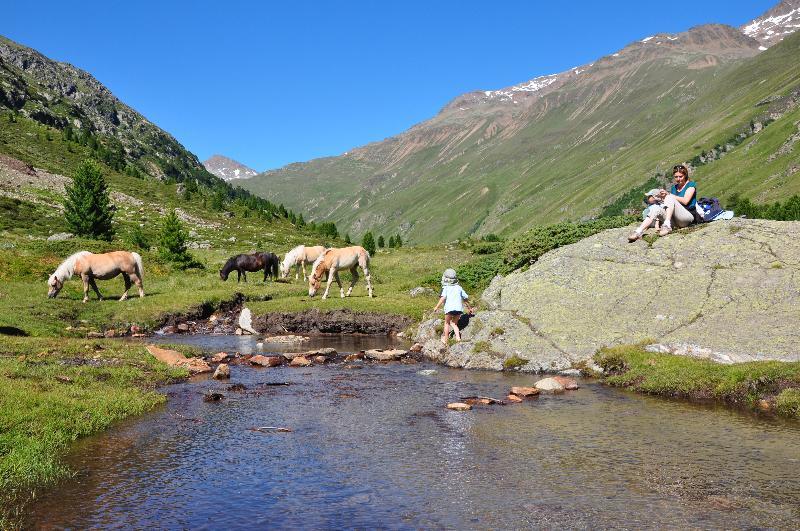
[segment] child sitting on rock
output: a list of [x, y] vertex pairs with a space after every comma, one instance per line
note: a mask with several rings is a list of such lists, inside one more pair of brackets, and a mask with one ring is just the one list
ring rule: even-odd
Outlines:
[[661, 224], [665, 219], [666, 210], [663, 205], [664, 195], [664, 191], [659, 189], [651, 189], [645, 195], [645, 200], [646, 208], [642, 211], [643, 222], [637, 229], [628, 236], [628, 242], [634, 242], [641, 238], [644, 231], [651, 226], [658, 230]]
[[474, 309], [467, 304], [468, 296], [459, 284], [455, 270], [446, 268], [441, 279], [442, 289], [439, 300], [433, 311], [437, 312], [440, 306], [444, 305], [445, 317], [444, 328], [442, 338], [442, 343], [446, 344], [450, 333], [450, 327], [452, 327], [456, 341], [461, 341], [460, 332], [457, 324], [463, 312], [465, 303], [469, 312], [473, 313]]

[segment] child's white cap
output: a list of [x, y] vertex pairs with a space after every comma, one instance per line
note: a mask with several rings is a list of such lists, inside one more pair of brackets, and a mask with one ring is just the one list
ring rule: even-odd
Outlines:
[[441, 280], [442, 285], [454, 285], [458, 282], [457, 277], [456, 270], [449, 268], [444, 271]]
[[645, 193], [645, 197], [656, 196], [659, 194], [660, 190], [661, 189], [652, 189]]

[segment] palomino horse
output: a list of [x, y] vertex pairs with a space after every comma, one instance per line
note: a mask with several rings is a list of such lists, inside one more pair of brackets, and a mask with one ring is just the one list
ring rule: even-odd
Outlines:
[[[309, 296], [313, 297], [319, 288], [323, 274], [328, 271], [328, 278], [326, 288], [322, 298], [327, 298], [331, 282], [335, 279], [340, 288], [340, 296], [343, 298], [350, 295], [359, 277], [357, 267], [361, 268], [365, 276], [369, 297], [373, 296], [370, 273], [368, 268], [370, 259], [370, 255], [363, 247], [357, 246], [342, 248], [334, 248], [328, 249], [314, 262], [309, 280]], [[349, 269], [352, 276], [352, 281], [345, 295], [338, 273], [340, 269]]]
[[281, 278], [287, 278], [291, 267], [296, 266], [295, 279], [298, 279], [300, 271], [302, 267], [303, 279], [305, 282], [307, 279], [305, 268], [305, 264], [313, 264], [325, 250], [325, 246], [318, 246], [308, 247], [303, 245], [299, 245], [287, 253], [280, 267]]
[[65, 281], [69, 279], [74, 275], [79, 275], [83, 282], [84, 292], [83, 303], [87, 302], [89, 285], [96, 293], [99, 301], [102, 297], [94, 279], [107, 280], [122, 274], [125, 284], [125, 290], [119, 301], [126, 300], [132, 282], [136, 284], [140, 297], [144, 297], [142, 281], [143, 273], [142, 259], [137, 252], [115, 251], [96, 255], [85, 250], [72, 255], [62, 262], [48, 280], [48, 298], [55, 298], [63, 286]]
[[276, 279], [278, 278], [278, 270], [279, 260], [278, 256], [270, 252], [256, 252], [248, 254], [240, 254], [228, 259], [220, 271], [220, 277], [224, 282], [233, 270], [237, 270], [237, 283], [244, 275], [244, 281], [247, 282], [246, 271], [254, 272], [264, 269], [264, 283], [269, 275]]

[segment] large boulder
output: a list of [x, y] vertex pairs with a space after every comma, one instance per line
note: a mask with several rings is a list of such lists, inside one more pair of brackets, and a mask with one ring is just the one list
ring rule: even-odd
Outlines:
[[482, 297], [490, 310], [478, 313], [462, 331], [463, 342], [447, 347], [440, 342], [441, 319], [422, 322], [415, 339], [423, 345], [423, 353], [431, 359], [456, 367], [494, 369], [513, 368], [525, 371], [559, 371], [585, 363], [603, 346], [650, 342], [653, 349], [735, 362], [758, 360], [800, 360], [800, 326], [800, 247], [795, 242], [800, 222], [734, 219], [706, 224], [673, 233], [650, 242], [642, 240], [629, 244], [626, 237], [632, 227], [608, 230], [545, 254], [527, 270], [495, 278]]

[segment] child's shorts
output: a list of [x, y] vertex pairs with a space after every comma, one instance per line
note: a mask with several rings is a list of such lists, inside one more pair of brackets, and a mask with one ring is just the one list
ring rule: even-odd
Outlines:
[[458, 311], [451, 311], [447, 312], [447, 315], [456, 316], [457, 316], [463, 313], [464, 312]]

